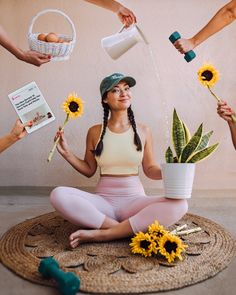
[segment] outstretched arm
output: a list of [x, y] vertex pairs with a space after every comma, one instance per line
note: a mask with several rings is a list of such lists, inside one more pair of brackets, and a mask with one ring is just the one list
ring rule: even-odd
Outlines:
[[94, 175], [96, 171], [97, 167], [97, 164], [95, 159], [94, 156], [91, 151], [94, 150], [94, 129], [90, 128], [87, 135], [86, 144], [86, 150], [85, 154], [84, 159], [80, 159], [75, 155], [73, 153], [70, 149], [65, 137], [64, 132], [64, 131], [59, 130], [56, 135], [55, 140], [56, 140], [58, 136], [60, 136], [60, 140], [57, 146], [57, 150], [70, 165], [80, 173], [86, 177], [90, 177]]
[[233, 144], [236, 150], [236, 123], [233, 122], [231, 116], [236, 114], [228, 105], [225, 101], [220, 101], [222, 102], [218, 102], [217, 112], [221, 118], [223, 118], [228, 123], [230, 130]]
[[39, 66], [50, 61], [50, 56], [39, 53], [35, 51], [24, 51], [18, 48], [9, 38], [7, 34], [2, 27], [1, 25], [0, 27], [0, 45], [2, 46], [20, 60], [24, 61], [30, 64], [37, 66]]
[[174, 43], [174, 45], [181, 53], [185, 53], [193, 49], [197, 46], [199, 45], [211, 36], [221, 30], [226, 26], [232, 23], [236, 18], [236, 0], [232, 0], [218, 11], [208, 23], [208, 24], [199, 31], [196, 35], [189, 39], [186, 39], [182, 38], [178, 40]]
[[19, 119], [18, 119], [15, 124], [13, 128], [10, 133], [0, 138], [0, 153], [22, 138], [26, 135], [27, 131], [26, 133], [25, 127], [28, 126], [30, 127], [33, 124], [30, 122], [28, 122], [24, 124], [23, 125]]
[[145, 134], [145, 141], [144, 150], [143, 163], [142, 161], [143, 170], [146, 176], [152, 179], [157, 180], [163, 179], [162, 178], [161, 170], [160, 168], [155, 162], [153, 152], [153, 144], [151, 132], [149, 128], [145, 126], [141, 129], [143, 129], [143, 133]]
[[125, 27], [129, 27], [132, 24], [136, 22], [136, 17], [133, 12], [118, 2], [113, 0], [84, 0], [86, 1], [96, 5], [112, 11], [117, 14], [117, 15], [120, 20], [125, 26]]
[[232, 122], [227, 123], [229, 124], [229, 126], [231, 134], [232, 140], [235, 150], [236, 150], [236, 124]]

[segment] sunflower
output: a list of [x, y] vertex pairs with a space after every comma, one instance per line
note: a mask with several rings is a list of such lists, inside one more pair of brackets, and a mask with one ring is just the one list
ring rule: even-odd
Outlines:
[[132, 253], [137, 254], [135, 253], [140, 254], [146, 257], [148, 257], [152, 256], [152, 253], [157, 253], [157, 245], [156, 243], [151, 237], [148, 233], [138, 232], [135, 237], [132, 238], [132, 242], [129, 244], [131, 248]]
[[71, 118], [80, 117], [83, 113], [83, 102], [81, 98], [77, 97], [77, 94], [73, 93], [68, 96], [66, 100], [63, 104], [63, 108], [65, 112], [66, 112], [70, 119]]
[[166, 229], [165, 231], [163, 227], [163, 226], [159, 224], [157, 220], [155, 220], [154, 223], [148, 226], [148, 232], [153, 239], [155, 240], [159, 240], [163, 235], [167, 233]]
[[209, 64], [204, 64], [198, 71], [198, 78], [200, 82], [203, 86], [210, 87], [211, 87], [217, 82], [219, 78], [219, 74], [217, 70], [215, 69], [213, 65]]
[[182, 241], [179, 237], [169, 234], [165, 234], [164, 236], [160, 238], [158, 245], [159, 245], [158, 249], [160, 254], [164, 256], [168, 261], [170, 263], [174, 261], [177, 256], [180, 260], [182, 260], [182, 256], [181, 255], [182, 251], [185, 251], [185, 249], [187, 246], [188, 245], [184, 245]]
[[[62, 106], [66, 114], [67, 114], [63, 124], [61, 128], [60, 127], [60, 131], [63, 131], [70, 118], [74, 118], [82, 116], [83, 112], [83, 102], [81, 98], [77, 97], [77, 94], [73, 93], [66, 98], [66, 100]], [[56, 147], [60, 139], [60, 136], [58, 136], [54, 143], [53, 147], [49, 153], [47, 160], [49, 162], [51, 161], [53, 156], [56, 149]]]

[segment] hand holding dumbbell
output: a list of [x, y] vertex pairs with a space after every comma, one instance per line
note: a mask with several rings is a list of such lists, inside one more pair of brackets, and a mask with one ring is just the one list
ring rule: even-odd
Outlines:
[[[184, 59], [188, 62], [192, 61], [196, 56], [195, 52], [192, 50], [191, 50], [186, 53], [185, 54]], [[173, 44], [182, 37], [181, 36], [176, 30], [175, 32], [170, 35], [169, 39], [171, 42]]]
[[66, 273], [61, 270], [57, 261], [51, 257], [41, 260], [38, 270], [42, 274], [44, 278], [51, 278], [55, 279], [58, 284], [58, 287], [60, 291], [63, 295], [75, 295], [78, 290], [79, 290], [80, 286], [80, 280], [74, 273], [70, 272], [66, 272]]

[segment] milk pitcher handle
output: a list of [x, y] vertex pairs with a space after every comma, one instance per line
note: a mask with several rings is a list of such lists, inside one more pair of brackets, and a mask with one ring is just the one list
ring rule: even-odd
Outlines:
[[[135, 24], [134, 23], [133, 27], [134, 25], [140, 34], [144, 42], [148, 45], [149, 43], [147, 40], [146, 36], [144, 34], [140, 28]], [[120, 27], [122, 28], [116, 33], [120, 33], [125, 29], [127, 28], [124, 26]]]
[[120, 27], [122, 28], [116, 33], [121, 33], [125, 28], [125, 26]]

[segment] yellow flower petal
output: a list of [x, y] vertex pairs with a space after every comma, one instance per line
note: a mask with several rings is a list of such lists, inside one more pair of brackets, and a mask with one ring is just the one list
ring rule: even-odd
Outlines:
[[140, 254], [146, 257], [150, 257], [154, 252], [156, 255], [157, 251], [157, 245], [156, 243], [151, 237], [148, 233], [139, 232], [132, 238], [132, 242], [130, 244], [131, 249], [132, 253], [136, 254]]
[[83, 102], [81, 98], [77, 97], [77, 94], [73, 93], [68, 96], [66, 100], [63, 104], [62, 106], [64, 110], [69, 116], [69, 118], [73, 118], [82, 116], [83, 112]]
[[159, 253], [165, 257], [168, 261], [170, 263], [174, 261], [177, 256], [181, 261], [182, 259], [181, 253], [186, 250], [184, 249], [188, 246], [183, 244], [182, 240], [178, 237], [174, 235], [168, 233], [161, 237], [158, 243], [159, 247], [158, 246]]
[[155, 220], [154, 223], [148, 226], [148, 232], [154, 240], [158, 240], [160, 238], [165, 234], [168, 232], [165, 230], [164, 230], [163, 226], [159, 224], [157, 220]]
[[217, 82], [219, 78], [219, 74], [217, 70], [215, 69], [213, 65], [209, 64], [204, 64], [198, 71], [198, 79], [203, 86], [207, 87], [211, 87]]

